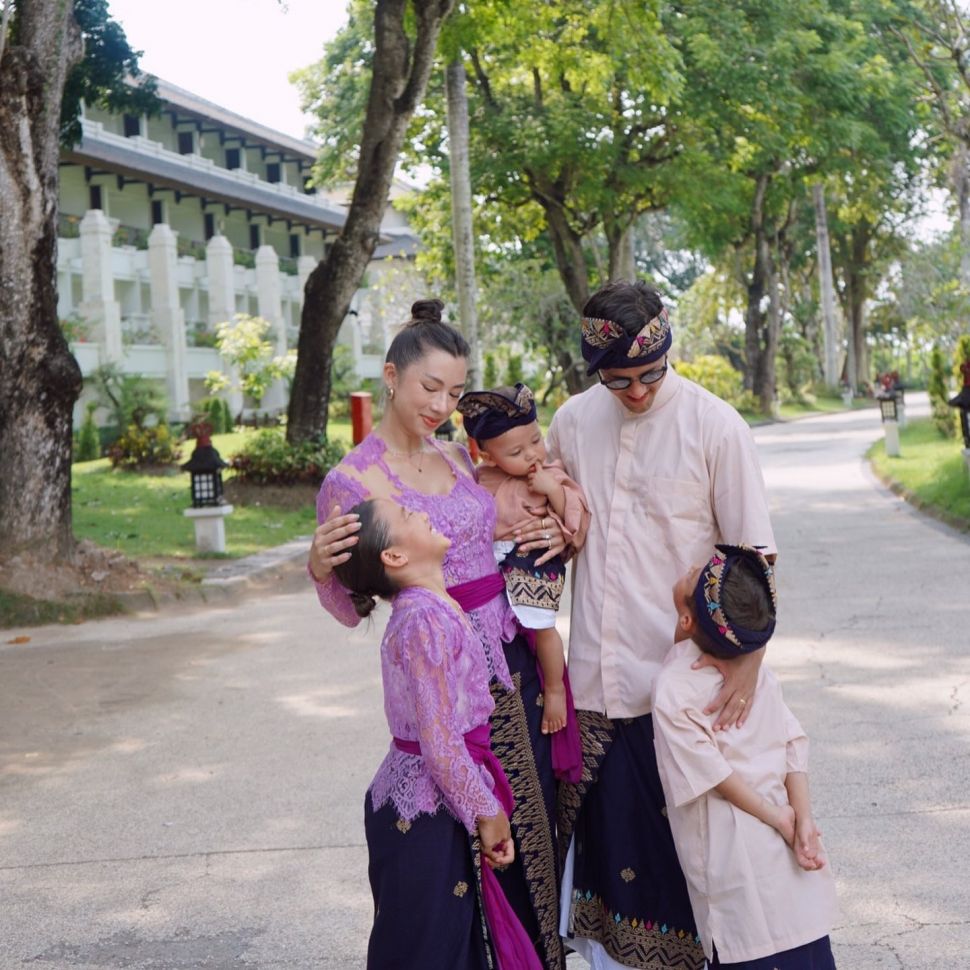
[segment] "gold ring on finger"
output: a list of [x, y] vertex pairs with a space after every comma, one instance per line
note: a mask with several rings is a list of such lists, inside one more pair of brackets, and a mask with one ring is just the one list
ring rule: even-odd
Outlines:
[[746, 705], [746, 700], [743, 698], [739, 698], [739, 702], [742, 706]]

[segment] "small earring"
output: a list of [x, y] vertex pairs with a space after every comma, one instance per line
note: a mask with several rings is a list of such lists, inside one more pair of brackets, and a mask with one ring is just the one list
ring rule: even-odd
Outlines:
[[389, 399], [393, 400], [394, 396], [394, 388], [390, 386], [387, 386], [387, 395]]

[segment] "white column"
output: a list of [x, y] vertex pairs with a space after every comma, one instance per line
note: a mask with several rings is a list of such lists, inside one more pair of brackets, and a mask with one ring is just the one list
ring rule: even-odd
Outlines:
[[[317, 266], [319, 261], [315, 257], [307, 255], [303, 255], [297, 258], [297, 273], [301, 294], [304, 293], [307, 280], [309, 276]], [[302, 306], [302, 295], [301, 297], [301, 308]]]
[[209, 306], [208, 323], [212, 327], [219, 323], [231, 321], [235, 313], [235, 280], [233, 256], [233, 249], [226, 237], [220, 234], [212, 237], [207, 244], [206, 248]]
[[167, 351], [167, 369], [166, 380], [170, 409], [174, 416], [181, 419], [188, 418], [190, 412], [184, 314], [180, 306], [177, 275], [177, 236], [166, 223], [155, 225], [149, 237], [149, 258], [152, 320]]
[[120, 306], [114, 296], [114, 288], [111, 241], [112, 231], [110, 224], [102, 209], [87, 210], [80, 224], [80, 242], [82, 265], [82, 299], [77, 311], [92, 327], [92, 338], [100, 345], [102, 361], [120, 361], [123, 353]]
[[[232, 321], [236, 313], [235, 290], [235, 269], [232, 246], [224, 235], [218, 234], [210, 239], [206, 247], [209, 305], [208, 325], [213, 328], [220, 323]], [[238, 371], [223, 362], [223, 367], [232, 385], [226, 396], [231, 410], [234, 416], [240, 414], [243, 408], [243, 399]]]
[[[257, 250], [255, 258], [255, 270], [257, 289], [258, 315], [269, 323], [275, 332], [275, 353], [279, 356], [285, 355], [287, 350], [287, 337], [286, 328], [282, 315], [281, 288], [278, 256], [272, 246], [264, 244]], [[284, 410], [288, 404], [286, 388], [282, 381], [275, 381], [262, 401], [263, 410]]]

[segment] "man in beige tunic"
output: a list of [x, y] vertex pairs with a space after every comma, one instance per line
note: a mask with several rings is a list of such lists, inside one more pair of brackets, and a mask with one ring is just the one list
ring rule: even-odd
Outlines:
[[[554, 417], [546, 442], [550, 458], [560, 460], [587, 495], [592, 519], [585, 546], [575, 561], [568, 663], [584, 747], [583, 779], [577, 786], [563, 786], [560, 797], [560, 844], [566, 859], [561, 931], [595, 970], [623, 967], [702, 970], [704, 959], [670, 831], [654, 752], [650, 697], [654, 679], [670, 647], [676, 619], [670, 589], [691, 566], [705, 562], [717, 542], [743, 543], [776, 552], [763, 480], [750, 430], [733, 408], [699, 386], [679, 376], [669, 363], [671, 327], [658, 293], [641, 282], [616, 281], [594, 294], [584, 308], [582, 347], [589, 374], [598, 374], [600, 383], [567, 401]], [[726, 679], [712, 706], [725, 730], [743, 717], [758, 678], [759, 654], [717, 663]]]

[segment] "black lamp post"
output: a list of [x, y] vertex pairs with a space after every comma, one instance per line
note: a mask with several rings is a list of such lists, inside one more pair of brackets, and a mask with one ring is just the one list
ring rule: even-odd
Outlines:
[[191, 495], [193, 508], [201, 508], [224, 505], [221, 469], [228, 466], [211, 443], [210, 432], [206, 426], [198, 426], [197, 431], [197, 443], [190, 459], [180, 467], [191, 474]]
[[883, 379], [882, 387], [877, 394], [885, 436], [885, 450], [888, 457], [900, 457], [899, 423], [900, 411], [900, 395], [893, 389], [892, 384]]
[[948, 405], [960, 409], [960, 421], [965, 450], [970, 450], [970, 361], [966, 361], [960, 367], [964, 383], [959, 393], [953, 398], [948, 401]]

